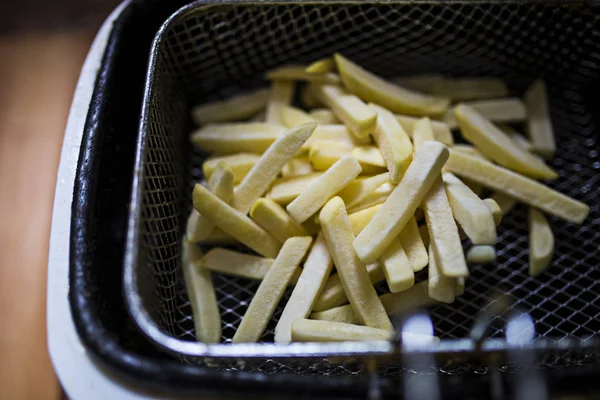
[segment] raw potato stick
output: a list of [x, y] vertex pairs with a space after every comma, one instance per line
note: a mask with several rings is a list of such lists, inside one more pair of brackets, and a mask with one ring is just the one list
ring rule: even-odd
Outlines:
[[497, 241], [496, 225], [492, 213], [487, 205], [466, 185], [459, 179], [451, 173], [445, 172], [442, 176], [450, 206], [454, 217], [474, 245], [494, 245]]
[[370, 194], [374, 192], [380, 186], [389, 181], [389, 173], [387, 172], [382, 174], [376, 175], [369, 178], [360, 178], [355, 180], [349, 184], [337, 194], [342, 198], [347, 207], [351, 207], [365, 199]]
[[456, 279], [445, 276], [442, 274], [437, 261], [437, 257], [433, 243], [429, 243], [429, 254], [430, 256], [428, 272], [428, 281], [429, 297], [440, 302], [451, 303], [455, 300], [455, 291]]
[[408, 222], [398, 237], [405, 251], [410, 262], [410, 265], [414, 272], [417, 272], [423, 269], [428, 263], [429, 259], [427, 251], [420, 234], [418, 226], [414, 215]]
[[538, 79], [529, 87], [524, 96], [528, 114], [527, 121], [527, 129], [532, 143], [532, 149], [543, 157], [549, 159], [553, 158], [556, 148], [554, 133], [551, 120], [547, 95], [546, 86], [543, 80]]
[[372, 219], [377, 212], [382, 206], [382, 204], [379, 204], [359, 211], [354, 213], [349, 214], [349, 218], [351, 225], [353, 233], [356, 237]]
[[509, 195], [502, 192], [497, 192], [491, 195], [491, 199], [496, 202], [502, 211], [502, 215], [506, 215], [513, 209], [517, 202], [517, 200]]
[[291, 342], [292, 338], [292, 323], [298, 319], [307, 318], [311, 312], [332, 270], [333, 261], [329, 252], [325, 238], [322, 231], [318, 236], [310, 252], [302, 270], [302, 273], [280, 317], [275, 330], [275, 343], [284, 344]]
[[398, 238], [395, 238], [392, 242], [390, 246], [384, 251], [380, 258], [384, 274], [390, 290], [393, 293], [404, 291], [414, 285], [414, 272], [411, 266], [403, 246]]
[[259, 198], [254, 204], [250, 211], [250, 217], [274, 237], [278, 240], [283, 243], [291, 237], [298, 236], [309, 236], [304, 228], [296, 223], [292, 219], [282, 207], [271, 199]]
[[502, 210], [498, 203], [495, 200], [491, 198], [487, 198], [483, 200], [483, 201], [487, 207], [488, 207], [491, 212], [496, 226], [499, 226], [502, 220], [503, 214]]
[[[465, 105], [470, 107], [489, 120], [495, 123], [502, 123], [521, 122], [525, 120], [527, 113], [524, 103], [519, 98], [508, 98], [506, 99], [497, 99], [463, 103]], [[460, 127], [456, 117], [456, 106], [447, 112], [444, 117], [444, 122], [452, 129], [456, 129]]]
[[315, 120], [320, 124], [326, 125], [331, 124], [339, 124], [341, 123], [333, 113], [333, 112], [328, 109], [314, 109], [309, 112], [309, 116]]
[[213, 157], [205, 161], [202, 166], [203, 174], [209, 181], [217, 166], [221, 162], [225, 162], [230, 167], [233, 174], [233, 183], [237, 184], [237, 183], [241, 182], [251, 168], [257, 163], [261, 155], [249, 153], [237, 153], [239, 154], [217, 157]]
[[[316, 170], [324, 171], [328, 169], [346, 155], [351, 155], [353, 151], [353, 148], [343, 143], [336, 143], [332, 141], [326, 140], [324, 141], [314, 141], [309, 153], [309, 157], [312, 167]], [[378, 174], [386, 171], [385, 167], [380, 167], [369, 164], [361, 164], [362, 169], [361, 173], [366, 174]]]
[[[482, 184], [488, 187], [502, 192], [524, 203], [571, 222], [581, 224], [589, 214], [590, 208], [585, 204], [560, 193], [540, 183], [502, 167], [480, 159], [455, 152], [450, 149], [450, 156], [444, 168], [454, 173]], [[501, 203], [496, 199], [499, 205]]]
[[477, 245], [470, 247], [466, 254], [466, 258], [468, 263], [475, 263], [479, 264], [484, 263], [491, 262], [496, 260], [496, 252], [494, 246], [484, 245]]
[[413, 143], [415, 151], [419, 149], [425, 141], [434, 141], [435, 139], [432, 128], [430, 118], [421, 118], [415, 125], [413, 133]]
[[306, 68], [306, 72], [311, 73], [317, 73], [321, 74], [330, 72], [335, 71], [336, 66], [334, 60], [329, 57], [328, 58], [324, 58], [316, 61], [312, 63]]
[[441, 143], [427, 140], [416, 153], [412, 162], [402, 180], [391, 193], [382, 207], [368, 224], [356, 238], [354, 242], [354, 248], [360, 259], [367, 263], [374, 262], [400, 233], [414, 214], [416, 209], [429, 191], [438, 176], [448, 157], [448, 149]]
[[402, 87], [412, 90], [425, 93], [431, 93], [434, 86], [446, 80], [447, 78], [440, 74], [435, 74], [419, 74], [406, 76], [402, 76], [392, 79], [392, 82]]
[[391, 340], [393, 336], [393, 332], [389, 330], [380, 329], [364, 326], [335, 322], [304, 319], [296, 319], [291, 328], [291, 338], [293, 342], [334, 342], [357, 341], [364, 341]]
[[348, 155], [343, 157], [337, 162], [320, 177], [309, 185], [307, 189], [303, 192], [291, 203], [287, 206], [287, 210], [292, 217], [297, 223], [301, 223], [305, 221], [317, 212], [326, 202], [360, 174], [362, 169], [359, 163], [352, 156]]
[[412, 160], [413, 147], [409, 137], [391, 112], [373, 103], [368, 105], [377, 113], [377, 121], [373, 135], [376, 142], [386, 163], [387, 167], [390, 172], [390, 181], [395, 184], [399, 183], [401, 179]]
[[332, 142], [339, 145], [351, 148], [369, 142], [369, 138], [358, 139], [350, 132], [346, 126], [339, 124], [335, 124], [331, 125], [318, 125], [310, 139], [303, 145], [302, 150], [306, 151], [311, 149], [315, 142]]
[[267, 191], [283, 167], [294, 155], [315, 130], [317, 124], [313, 122], [301, 125], [287, 130], [269, 147], [235, 190], [232, 204], [234, 208], [244, 214], [248, 213], [253, 203]]
[[196, 183], [193, 193], [193, 198], [194, 208], [208, 220], [218, 227], [258, 253], [266, 257], [273, 257], [277, 255], [282, 244], [260, 227], [253, 221], [245, 215], [236, 210], [220, 199], [205, 188]]
[[203, 105], [196, 106], [192, 108], [192, 118], [198, 126], [210, 123], [227, 122], [243, 120], [251, 117], [265, 109], [268, 97], [268, 89], [262, 89], [254, 92], [233, 97], [229, 99]]
[[529, 207], [529, 238], [530, 256], [529, 275], [536, 276], [542, 273], [548, 266], [552, 258], [554, 251], [554, 236], [550, 225], [544, 215], [536, 209]]
[[279, 80], [272, 83], [267, 104], [266, 115], [266, 122], [283, 125], [282, 117], [281, 116], [283, 108], [291, 103], [293, 97], [294, 87], [294, 81], [285, 81]]
[[348, 90], [366, 101], [378, 104], [395, 113], [399, 113], [413, 115], [441, 115], [446, 111], [450, 102], [448, 98], [425, 95], [421, 93], [408, 90], [382, 79], [347, 59], [337, 52], [334, 56], [339, 73], [345, 86]]
[[198, 268], [197, 264], [202, 257], [202, 253], [195, 244], [187, 241], [184, 236], [182, 247], [182, 266], [185, 285], [192, 310], [196, 337], [198, 341], [206, 343], [216, 343], [220, 342], [221, 336], [221, 323], [217, 300], [210, 271], [205, 269]]
[[[314, 307], [314, 311], [321, 311], [336, 307], [348, 303], [348, 299], [341, 281], [340, 274], [335, 274], [330, 276], [325, 285]], [[384, 280], [385, 278], [383, 271], [380, 264], [377, 262], [366, 266], [366, 267], [370, 282], [374, 285]]]
[[385, 161], [381, 152], [377, 147], [373, 146], [360, 146], [356, 147], [352, 150], [352, 154], [361, 164], [366, 164], [384, 168], [386, 167]]
[[[457, 226], [454, 220], [453, 215], [442, 179], [438, 177], [423, 201], [423, 207], [430, 240], [430, 247], [433, 246], [436, 252], [433, 255], [430, 251], [430, 268], [431, 270], [432, 256], [435, 255], [437, 268], [444, 277], [453, 278], [468, 276], [469, 272], [467, 267]], [[486, 210], [489, 214], [490, 220], [495, 231], [495, 227], [491, 219], [491, 213], [486, 206]]]
[[312, 166], [307, 156], [296, 156], [286, 163], [282, 169], [281, 173], [283, 177], [292, 177], [310, 174], [313, 172]]
[[523, 150], [528, 152], [532, 152], [532, 145], [530, 141], [521, 134], [511, 127], [511, 126], [503, 124], [497, 124], [497, 127], [509, 136], [513, 142]]
[[281, 110], [281, 120], [282, 124], [288, 128], [290, 128], [307, 123], [313, 122], [317, 122], [304, 111], [295, 107], [289, 106], [283, 106]]
[[274, 181], [269, 192], [267, 193], [266, 197], [271, 199], [281, 205], [287, 205], [302, 193], [314, 181], [324, 174], [320, 172], [316, 172], [314, 173], [298, 176], [282, 178]]
[[321, 225], [331, 254], [345, 291], [351, 304], [361, 323], [370, 327], [388, 330], [393, 330], [392, 325], [369, 279], [366, 268], [353, 251], [352, 244], [354, 237], [344, 203], [339, 197], [333, 197], [323, 208], [320, 214]]
[[460, 125], [462, 134], [478, 148], [486, 157], [495, 161], [501, 165], [534, 178], [549, 179], [555, 179], [558, 175], [542, 161], [514, 144], [512, 140], [492, 123], [474, 109], [463, 104], [459, 106], [454, 110]]
[[280, 81], [292, 81], [296, 80], [301, 81], [305, 81], [323, 84], [341, 84], [340, 77], [336, 74], [330, 73], [313, 73], [307, 72], [307, 67], [301, 66], [283, 66], [267, 72], [265, 78], [269, 80]]
[[256, 342], [260, 339], [288, 284], [295, 269], [300, 263], [311, 244], [312, 238], [308, 237], [295, 237], [287, 240], [281, 249], [269, 271], [259, 286], [232, 340], [233, 343]]
[[230, 245], [237, 244], [237, 240], [230, 235], [220, 229], [215, 227], [212, 232], [209, 236], [203, 239], [198, 241], [197, 243], [203, 245]]
[[362, 210], [373, 207], [373, 206], [383, 204], [389, 196], [395, 187], [396, 186], [389, 183], [385, 183], [370, 194], [364, 199], [360, 202], [354, 206], [348, 209], [349, 214], [354, 213]]
[[431, 90], [424, 92], [451, 98], [454, 102], [474, 100], [500, 98], [508, 96], [508, 88], [502, 79], [485, 77], [474, 78], [462, 78], [454, 79], [444, 78], [431, 86]]
[[474, 146], [465, 144], [463, 144], [453, 145], [452, 150], [485, 160], [489, 161], [489, 159], [483, 155], [480, 151], [475, 148]]
[[[217, 166], [208, 183], [208, 189], [224, 202], [229, 203], [233, 195], [233, 187], [234, 180], [232, 171], [228, 164], [221, 162]], [[214, 225], [193, 208], [187, 221], [186, 232], [188, 240], [192, 242], [198, 242], [210, 236], [214, 229]]]
[[192, 133], [191, 140], [198, 147], [208, 152], [225, 155], [245, 152], [254, 153], [263, 153], [282, 133], [285, 129], [282, 125], [253, 122], [247, 123], [209, 124]]
[[[434, 140], [441, 142], [448, 146], [454, 146], [454, 139], [452, 133], [450, 129], [444, 122], [433, 120], [430, 121], [434, 136]], [[413, 138], [415, 126], [420, 119], [420, 118], [397, 114], [395, 116], [396, 118], [402, 126], [409, 137]]]

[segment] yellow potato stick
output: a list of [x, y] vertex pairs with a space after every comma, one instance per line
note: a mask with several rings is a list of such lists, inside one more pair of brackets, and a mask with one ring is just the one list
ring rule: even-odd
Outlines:
[[527, 130], [530, 138], [533, 151], [545, 158], [553, 158], [556, 148], [554, 133], [551, 120], [547, 95], [546, 90], [546, 86], [543, 80], [537, 79], [529, 88], [524, 95], [527, 111]]
[[[393, 332], [389, 330], [379, 329], [365, 326], [328, 321], [324, 321], [305, 319], [296, 319], [291, 328], [291, 338], [293, 342], [335, 342], [358, 341], [386, 341], [391, 340], [393, 336]], [[435, 340], [432, 335], [430, 340]]]
[[354, 206], [348, 209], [349, 214], [355, 213], [374, 206], [383, 204], [387, 199], [393, 190], [394, 190], [395, 186], [390, 183], [384, 183], [383, 185], [376, 189], [373, 193], [369, 194], [366, 198]]
[[280, 242], [284, 243], [288, 238], [296, 236], [309, 236], [304, 228], [296, 223], [292, 219], [282, 207], [271, 199], [259, 198], [254, 204], [250, 211], [250, 217]]
[[337, 162], [320, 177], [309, 185], [304, 192], [303, 192], [286, 207], [288, 212], [296, 222], [301, 223], [305, 221], [317, 212], [328, 200], [345, 187], [355, 178], [361, 173], [361, 165], [352, 156], [348, 155], [343, 157]]
[[[327, 140], [317, 141], [312, 142], [309, 157], [312, 167], [316, 170], [322, 171], [328, 169], [343, 157], [352, 153], [353, 148], [343, 143], [338, 143]], [[368, 174], [377, 174], [385, 172], [385, 167], [379, 167], [368, 164], [361, 164], [362, 169], [361, 173]]]
[[355, 239], [354, 248], [360, 259], [367, 263], [374, 262], [400, 233], [413, 215], [435, 181], [448, 157], [448, 149], [441, 143], [427, 140], [416, 153], [412, 162], [402, 180], [391, 193], [381, 208], [374, 217]]
[[431, 124], [431, 120], [428, 118], [421, 118], [415, 125], [412, 138], [414, 146], [415, 152], [419, 149], [425, 141], [434, 141], [435, 139], [432, 128]]
[[[401, 314], [416, 309], [428, 307], [437, 303], [437, 301], [429, 297], [428, 290], [428, 281], [423, 281], [415, 285], [406, 291], [395, 293], [388, 293], [378, 296], [388, 314], [389, 315]], [[345, 305], [319, 312], [313, 312], [309, 318], [319, 320], [327, 320], [355, 324], [360, 323], [353, 311], [351, 305]]]
[[271, 186], [271, 190], [267, 193], [267, 197], [282, 205], [287, 205], [302, 193], [314, 181], [320, 177], [323, 173], [319, 172], [298, 176], [282, 178], [275, 180]]
[[502, 98], [508, 96], [508, 88], [502, 79], [485, 77], [476, 77], [474, 78], [465, 78], [451, 79], [445, 78], [431, 86], [431, 91], [424, 91], [428, 93], [451, 98], [454, 102], [474, 100]]
[[295, 107], [289, 106], [282, 106], [281, 113], [281, 120], [284, 125], [289, 128], [304, 124], [304, 123], [317, 122], [304, 111]]
[[[216, 166], [213, 175], [209, 178], [208, 189], [224, 202], [229, 203], [233, 196], [234, 180], [232, 171], [228, 164], [221, 162]], [[214, 225], [193, 208], [187, 221], [186, 232], [188, 240], [193, 242], [197, 242], [206, 238], [214, 231]]]
[[492, 194], [490, 198], [496, 202], [502, 211], [503, 216], [509, 213], [513, 209], [517, 202], [515, 198], [508, 195], [502, 192], [497, 192]]
[[298, 266], [309, 248], [312, 241], [311, 237], [295, 237], [287, 240], [282, 247], [273, 264], [260, 284], [232, 340], [233, 343], [256, 342], [260, 339], [288, 284], [294, 271]]
[[238, 154], [214, 157], [207, 159], [202, 166], [203, 173], [206, 179], [210, 180], [211, 177], [217, 166], [220, 162], [224, 162], [231, 168], [233, 175], [233, 182], [237, 184], [237, 183], [241, 182], [251, 168], [257, 163], [261, 155], [248, 153], [238, 153]]
[[[434, 140], [441, 142], [448, 146], [454, 145], [454, 139], [451, 131], [449, 127], [443, 122], [434, 120], [430, 120], [431, 127], [433, 131]], [[421, 118], [397, 114], [394, 114], [396, 118], [402, 126], [409, 137], [413, 138], [415, 125]]]
[[[423, 207], [431, 245], [435, 247], [435, 254], [437, 263], [437, 267], [445, 277], [464, 277], [468, 276], [468, 271], [457, 227], [442, 179], [438, 177], [423, 201]], [[486, 210], [491, 220], [491, 213], [486, 206]], [[492, 226], [495, 232], [495, 227], [492, 220]], [[430, 252], [430, 264], [432, 254]]]
[[448, 98], [431, 96], [405, 89], [392, 83], [386, 81], [366, 70], [337, 53], [334, 57], [343, 82], [346, 88], [352, 93], [368, 102], [379, 104], [392, 112], [413, 115], [441, 115], [446, 111], [450, 102]]
[[318, 99], [329, 107], [337, 118], [344, 123], [353, 134], [359, 138], [365, 138], [372, 132], [375, 126], [377, 116], [375, 112], [371, 109], [361, 100], [358, 97], [347, 92], [339, 86], [331, 85], [315, 86], [315, 93]]
[[312, 166], [308, 157], [304, 156], [296, 156], [286, 163], [282, 169], [281, 173], [283, 177], [292, 177], [310, 174], [313, 172]]
[[[315, 311], [321, 311], [336, 307], [348, 303], [348, 298], [346, 294], [339, 274], [335, 274], [330, 276], [325, 285], [313, 309]], [[370, 282], [373, 285], [382, 281], [385, 279], [383, 271], [379, 263], [377, 262], [366, 266]]]
[[466, 254], [466, 258], [468, 263], [477, 264], [492, 262], [496, 260], [496, 252], [494, 247], [489, 245], [475, 245], [468, 249]]
[[309, 112], [309, 116], [315, 120], [320, 124], [327, 125], [336, 124], [340, 124], [340, 120], [338, 120], [333, 113], [333, 112], [328, 109], [314, 109]]
[[371, 220], [373, 217], [382, 206], [383, 205], [379, 204], [354, 213], [349, 214], [349, 217], [352, 228], [353, 233], [355, 236], [358, 235]]
[[321, 225], [336, 268], [349, 301], [354, 311], [362, 324], [375, 328], [393, 330], [392, 325], [371, 283], [365, 266], [359, 259], [353, 250], [352, 245], [354, 237], [348, 216], [343, 202], [338, 196], [327, 202], [321, 211], [320, 216]]
[[207, 237], [197, 241], [198, 244], [205, 245], [228, 245], [237, 244], [237, 240], [230, 235], [220, 229], [215, 227], [210, 235]]
[[209, 221], [247, 246], [258, 253], [266, 257], [274, 257], [278, 252], [282, 244], [260, 227], [253, 221], [245, 215], [236, 210], [220, 199], [207, 189], [197, 184], [194, 189], [193, 196], [194, 208]]
[[267, 122], [277, 124], [283, 125], [282, 116], [282, 112], [283, 108], [292, 102], [294, 90], [294, 81], [285, 81], [279, 80], [273, 82], [270, 89], [265, 118]]
[[437, 261], [438, 256], [435, 253], [435, 248], [432, 242], [429, 245], [429, 254], [430, 256], [428, 272], [428, 289], [429, 297], [440, 302], [447, 303], [452, 303], [455, 298], [455, 291], [456, 279], [449, 277], [443, 275]]
[[254, 202], [267, 191], [283, 167], [294, 155], [299, 150], [302, 145], [310, 136], [315, 129], [317, 124], [313, 122], [301, 125], [287, 130], [269, 147], [235, 190], [232, 204], [234, 208], [244, 214], [247, 213]]
[[275, 124], [253, 122], [247, 123], [211, 124], [203, 127], [192, 134], [191, 141], [198, 147], [208, 152], [220, 154], [231, 154], [248, 152], [251, 153], [263, 153], [282, 133], [285, 129], [283, 126]]
[[470, 188], [477, 196], [481, 196], [484, 191], [485, 191], [485, 187], [482, 185], [476, 182], [474, 182], [468, 179], [463, 178], [462, 180], [464, 184]]
[[389, 181], [389, 172], [388, 172], [367, 178], [360, 178], [355, 180], [349, 184], [337, 194], [342, 198], [347, 207], [351, 207], [365, 199], [370, 194], [374, 192], [380, 186]]
[[294, 80], [312, 82], [322, 84], [340, 84], [341, 82], [339, 76], [333, 73], [313, 73], [307, 72], [307, 67], [301, 66], [284, 66], [268, 71], [265, 75], [265, 79], [276, 81], [296, 81]]
[[457, 144], [452, 147], [451, 146], [452, 150], [476, 157], [485, 160], [490, 160], [472, 145], [462, 144]]
[[298, 319], [307, 318], [311, 312], [332, 270], [333, 262], [330, 254], [323, 234], [320, 232], [310, 252], [302, 270], [302, 273], [280, 317], [275, 330], [275, 342], [281, 344], [286, 344], [292, 341], [292, 323]]
[[[465, 105], [473, 109], [491, 122], [498, 123], [504, 123], [521, 122], [525, 120], [527, 113], [524, 103], [519, 99], [513, 98], [504, 99], [484, 100], [480, 101], [463, 103]], [[445, 113], [443, 121], [452, 129], [459, 129], [459, 122], [456, 115], [456, 106]]]
[[487, 119], [472, 108], [465, 105], [461, 105], [454, 109], [460, 124], [462, 134], [478, 148], [486, 157], [495, 161], [501, 165], [534, 178], [549, 179], [553, 179], [558, 176], [555, 171], [550, 168], [541, 160], [519, 147], [503, 132]]
[[332, 58], [323, 58], [312, 63], [307, 67], [305, 71], [312, 74], [322, 74], [335, 71], [336, 67], [335, 62]]
[[391, 112], [375, 104], [368, 104], [377, 114], [377, 121], [373, 135], [376, 142], [386, 163], [387, 167], [390, 172], [390, 181], [395, 184], [399, 183], [401, 179], [412, 160], [413, 147], [409, 137]]
[[408, 222], [398, 237], [405, 251], [410, 263], [411, 268], [415, 272], [422, 270], [428, 263], [429, 259], [426, 247], [423, 242], [415, 217], [413, 217]]
[[182, 265], [184, 281], [186, 289], [192, 310], [196, 339], [201, 342], [208, 343], [216, 343], [220, 342], [221, 336], [221, 323], [219, 310], [210, 270], [198, 268], [197, 264], [202, 257], [202, 253], [194, 243], [188, 242], [185, 237], [182, 244]]
[[402, 76], [392, 79], [392, 82], [402, 87], [412, 90], [425, 93], [431, 93], [435, 86], [442, 82], [444, 82], [447, 78], [440, 74], [418, 74], [416, 75]]
[[530, 257], [529, 274], [532, 276], [537, 276], [543, 272], [548, 266], [552, 258], [554, 251], [554, 236], [552, 230], [548, 221], [540, 211], [530, 207], [529, 212], [529, 241]]
[[338, 124], [334, 124], [332, 125], [319, 125], [311, 137], [302, 148], [304, 150], [310, 150], [315, 142], [319, 142], [323, 141], [330, 142], [347, 147], [352, 147], [369, 142], [369, 138], [357, 139], [344, 125]]
[[352, 155], [362, 164], [360, 165], [366, 164], [385, 168], [386, 164], [381, 151], [377, 147], [373, 146], [361, 146], [355, 147], [352, 151]]
[[[589, 214], [589, 206], [560, 193], [538, 182], [502, 167], [483, 160], [452, 151], [444, 168], [454, 173], [482, 184], [492, 189], [505, 193], [519, 201], [571, 222], [581, 224]], [[498, 203], [502, 209], [502, 204], [497, 197], [492, 196]]]
[[494, 199], [490, 198], [487, 198], [483, 200], [483, 201], [487, 207], [488, 207], [491, 212], [496, 226], [499, 226], [502, 220], [503, 214], [502, 210], [500, 206]]
[[497, 127], [509, 136], [514, 143], [514, 144], [518, 146], [523, 150], [528, 152], [532, 152], [532, 143], [520, 133], [508, 125], [502, 124], [497, 124]]
[[258, 113], [266, 107], [268, 96], [268, 90], [264, 89], [253, 92], [237, 96], [225, 100], [206, 104], [193, 107], [191, 112], [193, 120], [198, 126], [211, 123], [228, 122], [243, 120], [251, 117]]
[[489, 207], [466, 185], [452, 173], [445, 172], [442, 176], [448, 199], [454, 218], [475, 245], [492, 245], [496, 244], [497, 240], [496, 226], [493, 215]]
[[388, 248], [383, 253], [380, 258], [384, 274], [389, 287], [390, 291], [394, 293], [406, 290], [414, 285], [414, 272], [403, 246], [397, 237]]

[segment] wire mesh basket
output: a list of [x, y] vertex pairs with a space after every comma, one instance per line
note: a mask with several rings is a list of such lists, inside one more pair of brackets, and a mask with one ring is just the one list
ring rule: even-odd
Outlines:
[[[287, 63], [302, 64], [339, 52], [385, 78], [433, 72], [453, 76], [491, 76], [505, 79], [512, 95], [520, 96], [533, 80], [542, 76], [547, 84], [558, 152], [551, 164], [561, 175], [550, 186], [591, 206], [591, 214], [581, 226], [550, 218], [557, 243], [551, 267], [539, 277], [529, 277], [526, 208], [518, 206], [500, 225], [496, 263], [472, 266], [465, 293], [452, 304], [440, 304], [428, 310], [437, 336], [443, 339], [439, 345], [419, 352], [434, 355], [429, 370], [454, 374], [466, 368], [485, 369], [481, 361], [440, 363], [438, 355], [467, 357], [477, 351], [495, 353], [513, 348], [503, 339], [510, 311], [526, 312], [535, 323], [535, 334], [528, 346], [541, 352], [539, 364], [550, 367], [561, 364], [577, 365], [596, 362], [595, 349], [600, 330], [600, 222], [598, 174], [600, 162], [596, 125], [600, 114], [596, 111], [600, 78], [599, 10], [586, 2], [563, 3], [513, 2], [238, 2], [194, 3], [181, 9], [164, 24], [154, 42], [147, 82], [137, 153], [125, 265], [125, 293], [129, 310], [143, 332], [158, 346], [180, 357], [183, 362], [206, 363], [206, 367], [232, 371], [258, 371], [270, 374], [310, 374], [345, 375], [359, 373], [361, 369], [350, 364], [328, 362], [326, 357], [390, 357], [400, 348], [394, 343], [293, 344], [285, 347], [272, 344], [273, 330], [289, 294], [284, 296], [260, 344], [229, 344], [257, 287], [253, 281], [213, 274], [222, 320], [222, 344], [207, 345], [196, 342], [190, 308], [180, 267], [180, 246], [191, 204], [192, 185], [202, 179], [201, 162], [207, 156], [194, 150], [188, 140], [193, 127], [189, 111], [192, 106], [265, 86], [264, 71]], [[493, 310], [497, 294], [505, 294], [513, 300], [505, 313], [488, 316], [481, 340], [472, 340], [482, 311]], [[393, 359], [379, 370], [384, 374], [398, 374], [406, 369]], [[570, 357], [553, 350], [573, 350]], [[576, 347], [591, 348], [575, 352]]]

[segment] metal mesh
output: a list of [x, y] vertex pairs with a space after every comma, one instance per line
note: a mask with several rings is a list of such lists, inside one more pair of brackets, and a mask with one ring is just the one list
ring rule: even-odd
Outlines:
[[[600, 327], [600, 225], [598, 173], [600, 166], [596, 128], [598, 113], [592, 112], [600, 75], [598, 35], [598, 16], [585, 6], [528, 4], [306, 4], [294, 3], [282, 5], [220, 5], [194, 9], [177, 18], [164, 33], [153, 78], [148, 117], [140, 227], [140, 290], [146, 308], [159, 327], [178, 339], [194, 340], [191, 313], [180, 270], [180, 242], [190, 208], [192, 184], [200, 180], [203, 154], [195, 153], [187, 138], [193, 127], [188, 111], [192, 105], [221, 98], [267, 84], [261, 78], [265, 70], [287, 63], [306, 63], [338, 51], [383, 77], [435, 72], [456, 76], [498, 76], [506, 80], [513, 95], [520, 95], [535, 78], [542, 76], [548, 85], [553, 123], [559, 151], [551, 164], [561, 175], [551, 186], [592, 206], [590, 217], [581, 226], [550, 218], [557, 243], [552, 266], [538, 278], [528, 276], [528, 245], [525, 207], [519, 206], [505, 218], [499, 230], [498, 259], [494, 263], [472, 266], [465, 294], [450, 305], [438, 305], [429, 310], [440, 338], [465, 338], [479, 310], [491, 300], [494, 293], [509, 293], [515, 301], [514, 307], [529, 313], [536, 323], [537, 336], [559, 341], [569, 335], [583, 339], [599, 335]], [[214, 274], [223, 326], [223, 342], [229, 343], [256, 289], [256, 282]], [[246, 368], [269, 372], [350, 374], [359, 372], [357, 368], [327, 365], [325, 361], [314, 364], [290, 364], [269, 360]], [[288, 290], [262, 338], [271, 342], [275, 323], [289, 295]], [[500, 316], [491, 329], [491, 336], [502, 336], [505, 322]], [[386, 373], [396, 373], [400, 367], [387, 367]]]

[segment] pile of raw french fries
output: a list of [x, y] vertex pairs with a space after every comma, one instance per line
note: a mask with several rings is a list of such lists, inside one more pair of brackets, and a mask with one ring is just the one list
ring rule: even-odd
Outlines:
[[[288, 286], [294, 289], [275, 328], [275, 342], [312, 341], [386, 340], [392, 334], [391, 314], [440, 302], [450, 303], [463, 293], [469, 274], [468, 264], [495, 260], [496, 228], [517, 201], [529, 206], [530, 274], [541, 274], [552, 258], [554, 243], [553, 233], [543, 212], [580, 224], [589, 213], [589, 207], [538, 182], [559, 177], [544, 160], [554, 157], [555, 143], [543, 80], [534, 82], [523, 98], [507, 98], [507, 88], [502, 80], [490, 78], [452, 79], [439, 76], [419, 76], [387, 82], [337, 53], [333, 58], [317, 61], [309, 66], [282, 67], [265, 74], [272, 87], [192, 109], [192, 115], [199, 128], [190, 137], [195, 147], [214, 154], [202, 164], [206, 182], [194, 186], [192, 211], [183, 243], [183, 272], [194, 315], [197, 339], [204, 342], [221, 341], [221, 323], [211, 273], [217, 272], [261, 281], [233, 338], [233, 342], [258, 342]], [[291, 106], [295, 90], [302, 84], [303, 109]], [[386, 280], [390, 293], [378, 296], [373, 284]], [[528, 139], [505, 124], [522, 123], [528, 133]], [[428, 267], [428, 280], [415, 284], [415, 273]], [[459, 132], [469, 144], [454, 144], [453, 131]], [[230, 246], [242, 243], [247, 252], [232, 251]], [[468, 238], [471, 244], [465, 256], [461, 242]], [[199, 246], [212, 246], [204, 255]], [[485, 192], [493, 192], [487, 199], [480, 196]]]

